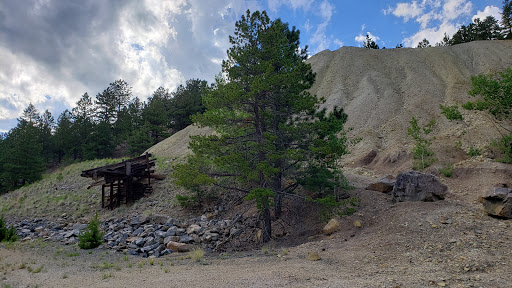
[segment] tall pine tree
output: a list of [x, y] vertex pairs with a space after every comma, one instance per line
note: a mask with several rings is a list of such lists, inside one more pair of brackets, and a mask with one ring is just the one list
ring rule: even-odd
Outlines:
[[214, 185], [224, 189], [246, 193], [248, 200], [254, 199], [262, 214], [263, 241], [268, 241], [271, 236], [271, 209], [274, 201], [274, 216], [279, 217], [283, 196], [293, 193], [301, 181], [317, 173], [311, 167], [323, 172], [330, 171], [332, 177], [324, 177], [325, 182], [334, 182], [335, 159], [345, 152], [345, 139], [335, 135], [342, 130], [347, 115], [337, 108], [329, 114], [319, 108], [321, 101], [307, 91], [314, 82], [315, 76], [309, 64], [305, 63], [308, 48], [299, 47], [299, 31], [278, 19], [271, 22], [266, 12], [248, 12], [235, 25], [235, 33], [229, 39], [232, 46], [228, 51], [228, 59], [223, 62], [223, 72], [227, 77], [218, 76], [216, 84], [205, 93], [203, 100], [206, 110], [204, 114], [193, 116], [195, 123], [215, 129], [216, 135], [193, 137], [190, 147], [194, 153], [185, 164], [178, 165], [175, 174], [177, 183], [199, 193], [204, 186]]

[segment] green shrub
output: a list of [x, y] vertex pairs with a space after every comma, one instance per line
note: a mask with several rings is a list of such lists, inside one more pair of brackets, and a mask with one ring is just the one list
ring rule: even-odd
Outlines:
[[417, 119], [413, 116], [411, 122], [410, 120], [411, 127], [408, 128], [408, 135], [412, 137], [415, 141], [415, 146], [413, 150], [413, 157], [415, 160], [413, 165], [413, 169], [418, 170], [422, 170], [433, 164], [436, 160], [433, 156], [434, 152], [430, 150], [430, 146], [433, 142], [427, 137], [432, 131], [436, 121], [431, 121], [423, 127], [419, 126]]
[[90, 223], [85, 230], [80, 232], [78, 237], [79, 241], [78, 246], [82, 249], [91, 249], [95, 248], [99, 246], [103, 243], [103, 233], [99, 231], [99, 222], [97, 213], [94, 218]]
[[468, 155], [472, 157], [476, 156], [480, 156], [481, 154], [480, 150], [475, 148], [471, 147], [469, 153], [468, 151]]
[[6, 226], [3, 217], [0, 217], [0, 242], [16, 242], [14, 241], [18, 240], [18, 236], [14, 227], [12, 226], [8, 228]]
[[186, 208], [188, 209], [198, 205], [199, 203], [199, 198], [195, 196], [191, 196], [183, 195], [178, 194], [177, 196], [176, 194], [176, 198], [178, 202], [178, 203], [181, 207]]
[[506, 163], [512, 164], [512, 134], [508, 135], [506, 135], [501, 138], [497, 140], [495, 140], [491, 143], [491, 147], [497, 152], [497, 161], [501, 162]]
[[448, 167], [439, 168], [438, 170], [440, 174], [441, 174], [446, 177], [451, 177], [453, 173], [453, 165], [449, 165]]

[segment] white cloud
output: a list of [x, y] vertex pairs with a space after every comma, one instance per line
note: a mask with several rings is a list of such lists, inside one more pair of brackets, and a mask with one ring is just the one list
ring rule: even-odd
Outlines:
[[[56, 118], [65, 108], [71, 108], [83, 93], [88, 92], [92, 97], [107, 88], [108, 84], [117, 79], [124, 79], [132, 86], [134, 95], [144, 99], [161, 85], [172, 90], [187, 79], [198, 78], [212, 81], [221, 68], [221, 63], [229, 46], [228, 37], [234, 31], [234, 23], [247, 9], [262, 10], [258, 2], [247, 1], [213, 0], [209, 1], [193, 0], [129, 0], [120, 2], [88, 0], [78, 2], [37, 0], [34, 5], [24, 1], [8, 1], [0, 5], [0, 17], [2, 24], [0, 31], [0, 115], [0, 126], [20, 116], [23, 109], [32, 102], [40, 112], [50, 108]], [[5, 131], [8, 127], [0, 127], [0, 131]]]
[[309, 11], [313, 1], [309, 0], [267, 0], [268, 4], [269, 10], [275, 12], [282, 6], [286, 6], [290, 7], [294, 10], [301, 9], [305, 11]]
[[[367, 34], [374, 42], [377, 42], [381, 38], [375, 35], [370, 32], [366, 32], [364, 35], [361, 31], [361, 33], [355, 37], [355, 41], [361, 44], [361, 46], [366, 42], [366, 38]], [[363, 29], [365, 26], [366, 25], [363, 25]]]
[[409, 47], [416, 47], [419, 42], [426, 38], [432, 44], [439, 42], [443, 39], [445, 33], [451, 36], [456, 32], [461, 22], [467, 21], [473, 10], [474, 6], [472, 2], [468, 0], [422, 0], [421, 2], [417, 1], [413, 1], [405, 3], [399, 3], [395, 6], [384, 11], [385, 15], [393, 14], [395, 16], [401, 18], [406, 22], [412, 19], [420, 25], [419, 30], [411, 36], [404, 38], [403, 43]]
[[394, 8], [388, 8], [390, 9], [384, 11], [384, 15], [392, 14], [397, 17], [403, 17], [405, 22], [409, 21], [412, 18], [414, 18], [418, 16], [423, 13], [424, 7], [424, 5], [418, 4], [417, 0], [412, 2], [413, 3], [398, 3], [396, 7]]
[[472, 17], [472, 19], [473, 21], [478, 18], [482, 20], [483, 20], [488, 16], [493, 16], [496, 20], [500, 21], [501, 19], [501, 10], [499, 7], [493, 6], [486, 6], [483, 11], [478, 10], [477, 14]]

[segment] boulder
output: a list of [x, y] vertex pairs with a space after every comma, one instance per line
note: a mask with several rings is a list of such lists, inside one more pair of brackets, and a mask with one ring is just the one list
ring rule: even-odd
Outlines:
[[337, 231], [341, 230], [341, 227], [339, 223], [336, 219], [333, 218], [325, 225], [323, 229], [323, 232], [325, 235], [329, 235]]
[[366, 188], [366, 190], [371, 190], [386, 193], [392, 192], [395, 184], [394, 176], [389, 175], [382, 178], [377, 182], [369, 184]]
[[505, 187], [494, 187], [484, 196], [479, 198], [479, 200], [483, 205], [485, 212], [493, 216], [505, 218], [512, 219], [512, 189]]
[[166, 248], [171, 250], [174, 252], [189, 252], [192, 248], [192, 246], [184, 243], [180, 243], [172, 241], [171, 241], [166, 244]]
[[446, 185], [440, 182], [438, 178], [434, 175], [421, 173], [414, 171], [402, 173], [397, 176], [393, 191], [393, 202], [414, 201], [423, 201], [430, 202], [444, 199], [448, 189]]

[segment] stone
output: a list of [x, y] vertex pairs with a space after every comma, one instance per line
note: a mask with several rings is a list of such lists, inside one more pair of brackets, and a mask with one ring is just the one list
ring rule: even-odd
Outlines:
[[397, 176], [393, 191], [393, 202], [416, 201], [420, 201], [431, 202], [444, 199], [448, 189], [446, 185], [440, 182], [438, 178], [434, 175], [421, 173], [414, 171], [401, 173]]
[[376, 191], [386, 193], [392, 192], [395, 184], [394, 176], [389, 175], [382, 178], [377, 182], [369, 184], [365, 189], [368, 190]]
[[144, 230], [140, 227], [138, 228], [132, 232], [132, 235], [135, 236], [140, 236], [143, 232]]
[[183, 243], [193, 243], [194, 241], [194, 240], [191, 236], [187, 235], [183, 235], [181, 236], [180, 237], [180, 242]]
[[132, 242], [134, 244], [138, 246], [140, 246], [144, 245], [145, 241], [144, 238], [138, 238]]
[[316, 252], [308, 252], [307, 257], [308, 260], [312, 261], [316, 261], [321, 260], [321, 259], [320, 255]]
[[201, 226], [195, 224], [191, 224], [193, 225], [190, 225], [186, 231], [186, 234], [198, 234], [201, 229]]
[[336, 219], [332, 218], [324, 227], [323, 230], [322, 230], [325, 235], [329, 235], [342, 229], [339, 223]]
[[37, 233], [41, 233], [43, 230], [44, 229], [43, 226], [39, 226], [35, 228], [35, 232]]
[[362, 224], [360, 220], [355, 220], [357, 221], [354, 221], [353, 225], [356, 227], [361, 228], [362, 226]]
[[484, 211], [489, 215], [502, 218], [512, 219], [512, 189], [505, 187], [492, 187], [486, 195], [479, 198], [479, 200], [483, 205]]
[[167, 243], [166, 248], [171, 250], [174, 252], [188, 252], [190, 251], [192, 246], [184, 243], [180, 243], [172, 241], [171, 241]]

